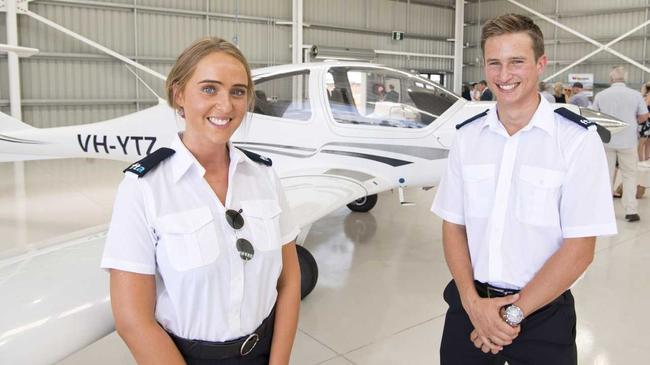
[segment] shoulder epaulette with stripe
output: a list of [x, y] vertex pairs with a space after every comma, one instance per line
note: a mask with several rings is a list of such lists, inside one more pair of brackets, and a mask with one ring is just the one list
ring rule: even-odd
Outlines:
[[256, 162], [267, 166], [272, 166], [272, 161], [269, 157], [263, 156], [253, 152], [244, 149], [239, 147], [235, 147], [244, 153], [247, 157]]
[[489, 109], [486, 109], [486, 110], [479, 114], [475, 115], [459, 124], [458, 123], [455, 127], [457, 130], [470, 123], [487, 115]]
[[175, 153], [175, 150], [168, 148], [163, 147], [153, 152], [142, 159], [134, 163], [124, 170], [122, 172], [130, 172], [136, 175], [141, 178], [147, 173], [155, 168], [158, 164], [171, 156]]
[[592, 122], [580, 115], [571, 111], [565, 107], [561, 107], [553, 111], [568, 120], [577, 124], [586, 129], [592, 126], [595, 126], [597, 132], [601, 139], [604, 143], [608, 143], [611, 139], [611, 133], [609, 130], [595, 122]]

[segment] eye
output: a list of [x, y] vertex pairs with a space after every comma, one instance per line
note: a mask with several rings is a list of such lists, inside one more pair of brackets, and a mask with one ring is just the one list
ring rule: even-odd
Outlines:
[[243, 97], [247, 95], [247, 90], [243, 88], [235, 88], [237, 89], [233, 89], [231, 93], [232, 93], [233, 96], [239, 97]]
[[212, 94], [216, 92], [216, 88], [212, 86], [208, 85], [201, 87], [201, 91], [207, 94]]

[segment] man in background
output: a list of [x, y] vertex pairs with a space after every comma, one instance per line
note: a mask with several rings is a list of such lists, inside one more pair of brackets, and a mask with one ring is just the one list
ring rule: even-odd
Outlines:
[[579, 82], [575, 82], [572, 86], [572, 92], [573, 96], [570, 98], [569, 103], [581, 107], [590, 107], [591, 103], [587, 92], [583, 90], [583, 84]]
[[614, 183], [616, 162], [622, 175], [623, 189], [622, 201], [625, 212], [625, 219], [629, 222], [640, 221], [636, 196], [638, 155], [637, 150], [638, 137], [637, 130], [638, 124], [646, 121], [648, 117], [648, 109], [644, 100], [639, 91], [634, 90], [626, 86], [626, 72], [622, 66], [617, 66], [612, 69], [609, 76], [611, 86], [597, 94], [594, 99], [593, 108], [620, 119], [629, 124], [624, 130], [611, 136], [611, 141], [605, 145], [605, 147], [612, 187]]

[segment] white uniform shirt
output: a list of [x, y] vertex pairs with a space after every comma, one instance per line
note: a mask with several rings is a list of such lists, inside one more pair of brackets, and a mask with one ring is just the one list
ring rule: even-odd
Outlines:
[[648, 109], [644, 100], [639, 91], [634, 90], [626, 87], [624, 83], [613, 83], [610, 87], [596, 94], [593, 105], [594, 109], [618, 118], [629, 124], [624, 130], [611, 136], [611, 141], [605, 145], [606, 148], [615, 149], [625, 149], [636, 148], [638, 140], [638, 135], [637, 131], [638, 125], [637, 115], [642, 115], [647, 113]]
[[602, 143], [595, 130], [588, 130], [556, 114], [545, 99], [541, 98], [540, 104], [527, 126], [510, 137], [498, 118], [495, 106], [485, 116], [459, 129], [449, 155], [447, 172], [441, 182], [431, 210], [446, 221], [466, 226], [469, 250], [475, 279], [501, 287], [518, 289], [524, 287], [545, 263], [561, 247], [564, 238], [616, 234], [616, 227], [606, 160]]
[[[239, 150], [230, 146], [229, 184], [224, 207], [203, 177], [205, 170], [176, 136], [171, 147], [177, 152], [141, 178], [127, 172], [118, 190], [101, 266], [137, 273], [155, 275], [157, 293], [155, 315], [158, 322], [169, 331], [183, 338], [213, 341], [226, 341], [252, 333], [270, 313], [277, 299], [276, 285], [282, 268], [282, 245], [292, 241], [299, 232], [290, 219], [288, 206], [280, 183], [272, 168], [252, 161]], [[225, 209], [243, 209], [244, 226], [236, 232], [225, 220]], [[240, 257], [236, 247], [236, 238], [245, 238], [251, 242], [255, 251], [253, 259], [245, 263]]]

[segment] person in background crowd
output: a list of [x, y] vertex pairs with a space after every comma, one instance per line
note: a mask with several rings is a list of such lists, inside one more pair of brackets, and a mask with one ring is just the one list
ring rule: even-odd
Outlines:
[[556, 103], [566, 103], [566, 99], [564, 94], [563, 91], [563, 84], [560, 82], [556, 82], [553, 87], [554, 93], [553, 95]]
[[461, 96], [465, 99], [469, 101], [471, 101], [471, 95], [469, 86], [467, 84], [463, 84], [462, 87], [462, 91]]
[[481, 94], [480, 95], [480, 101], [492, 101], [493, 99], [493, 95], [489, 88], [488, 88], [486, 80], [482, 80], [478, 83], [478, 87]]
[[472, 83], [470, 93], [471, 91], [471, 97], [473, 101], [480, 101], [480, 95], [481, 93], [479, 89], [478, 83]]
[[554, 103], [556, 102], [554, 96], [548, 91], [548, 87], [546, 83], [542, 81], [539, 84], [539, 91], [542, 96], [543, 97], [550, 103]]
[[648, 117], [648, 106], [639, 92], [630, 88], [625, 85], [626, 75], [623, 66], [617, 66], [612, 69], [609, 75], [610, 87], [596, 94], [593, 105], [594, 109], [618, 118], [629, 124], [623, 131], [612, 135], [610, 142], [605, 144], [611, 182], [613, 186], [615, 175], [616, 162], [622, 175], [623, 185], [623, 204], [625, 211], [625, 219], [629, 222], [639, 221], [638, 206], [636, 198], [638, 154], [637, 146], [638, 140], [638, 124], [646, 121]]
[[575, 82], [572, 86], [571, 90], [573, 95], [569, 101], [570, 104], [576, 105], [582, 107], [588, 107], [592, 104], [589, 100], [589, 96], [587, 92], [583, 90], [583, 84], [579, 82]]

